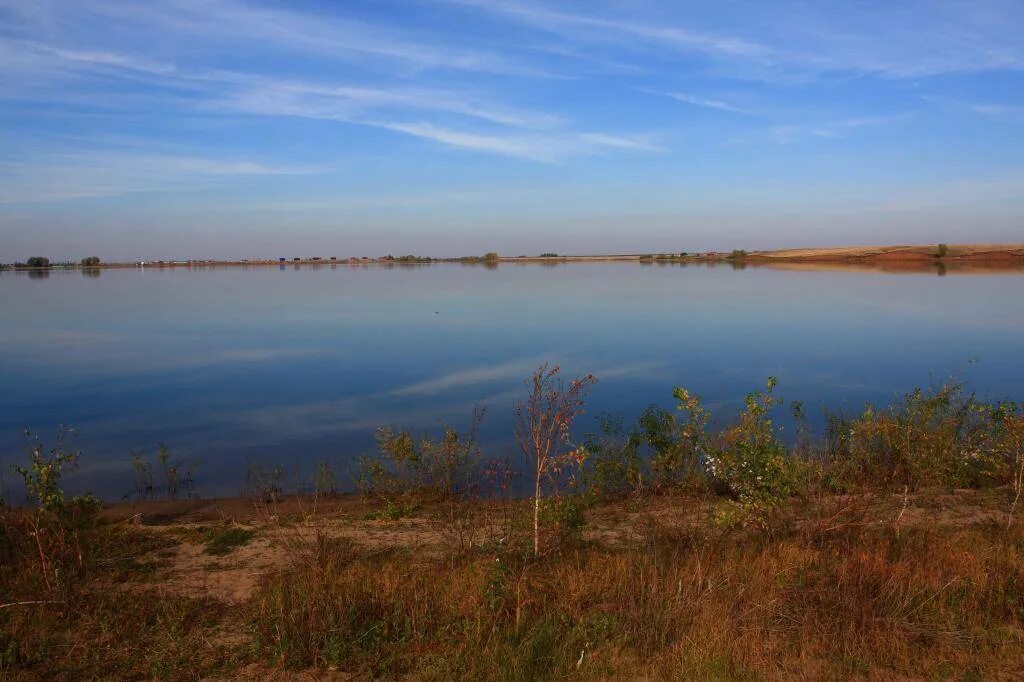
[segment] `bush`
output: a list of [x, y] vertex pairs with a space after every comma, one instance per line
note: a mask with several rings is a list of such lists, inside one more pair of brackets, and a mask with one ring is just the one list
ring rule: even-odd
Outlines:
[[948, 253], [948, 245], [944, 243], [940, 243], [938, 246], [938, 250], [937, 257], [941, 258], [945, 257]]
[[708, 473], [714, 485], [732, 500], [727, 517], [730, 521], [765, 526], [771, 514], [785, 503], [788, 497], [797, 492], [799, 461], [789, 456], [786, 446], [778, 439], [770, 413], [781, 401], [772, 394], [778, 381], [770, 376], [764, 391], [754, 391], [746, 397], [745, 408], [735, 425], [724, 432], [715, 446], [709, 449], [706, 459]]
[[390, 427], [383, 427], [377, 431], [378, 456], [364, 457], [359, 461], [358, 486], [364, 494], [387, 498], [412, 493], [442, 499], [449, 499], [470, 494], [476, 483], [481, 456], [476, 440], [478, 430], [484, 416], [484, 409], [476, 409], [474, 413], [470, 429], [466, 435], [451, 427], [445, 425], [442, 435], [435, 439], [424, 437], [417, 439], [408, 431], [395, 431]]
[[586, 435], [583, 448], [586, 452], [586, 467], [582, 477], [584, 490], [591, 499], [605, 499], [624, 496], [638, 491], [642, 488], [643, 470], [643, 462], [640, 456], [641, 436], [636, 428], [624, 433], [621, 421], [606, 414], [598, 416], [598, 432]]
[[29, 258], [26, 262], [26, 266], [32, 268], [49, 268], [51, 264], [49, 259], [45, 257], [34, 256]]
[[673, 413], [651, 406], [640, 416], [639, 423], [642, 436], [650, 451], [650, 466], [654, 485], [662, 489], [677, 486], [693, 478], [702, 464], [702, 458], [707, 446], [706, 425], [710, 415], [701, 405], [698, 397], [681, 388], [676, 388], [673, 394], [679, 402], [676, 409], [686, 414], [686, 421], [682, 424]]
[[284, 466], [280, 464], [268, 465], [255, 462], [250, 462], [247, 467], [246, 478], [243, 488], [243, 496], [266, 502], [277, 502], [284, 492], [285, 478], [286, 474]]
[[99, 257], [93, 256], [83, 258], [80, 262], [80, 265], [84, 267], [95, 267], [100, 265], [101, 261]]
[[4, 519], [3, 544], [9, 545], [8, 550], [16, 561], [37, 563], [39, 577], [48, 592], [66, 598], [76, 585], [77, 578], [84, 572], [93, 554], [95, 536], [99, 526], [98, 515], [101, 506], [98, 500], [90, 495], [67, 498], [61, 486], [62, 475], [76, 465], [80, 453], [68, 449], [65, 444], [72, 430], [61, 426], [55, 446], [48, 449], [32, 434], [26, 431], [28, 466], [17, 465], [13, 468], [21, 477], [30, 500], [36, 507], [29, 512], [11, 515]]
[[839, 443], [839, 461], [834, 463], [852, 482], [881, 484], [886, 487], [906, 487], [913, 489], [929, 485], [979, 487], [1001, 479], [1006, 464], [1001, 456], [1003, 423], [1010, 407], [991, 405], [977, 401], [973, 395], [965, 394], [961, 384], [951, 384], [927, 391], [917, 389], [905, 395], [901, 402], [884, 409], [868, 406], [860, 416], [850, 422], [848, 431]]
[[135, 478], [135, 497], [141, 500], [156, 499], [161, 496], [170, 500], [175, 500], [182, 496], [189, 498], [197, 497], [194, 486], [194, 465], [180, 460], [172, 460], [170, 448], [161, 442], [158, 448], [157, 457], [163, 478], [163, 485], [158, 485], [155, 478], [152, 462], [143, 454], [132, 452], [132, 462]]

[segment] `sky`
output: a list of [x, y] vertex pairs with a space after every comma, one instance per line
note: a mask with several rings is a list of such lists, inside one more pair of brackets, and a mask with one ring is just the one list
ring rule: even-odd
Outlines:
[[847, 244], [1024, 242], [1024, 3], [1019, 0], [844, 0], [589, 0], [392, 0], [278, 2], [268, 0], [0, 0], [0, 263], [42, 254], [57, 259], [97, 255], [106, 260], [405, 254], [452, 256], [497, 251], [504, 255], [755, 249]]

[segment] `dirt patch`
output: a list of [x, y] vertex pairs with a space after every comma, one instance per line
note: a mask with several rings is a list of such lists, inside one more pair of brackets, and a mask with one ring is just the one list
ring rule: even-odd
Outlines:
[[434, 522], [418, 517], [393, 522], [352, 520], [336, 518], [318, 518], [303, 522], [284, 523], [272, 521], [246, 528], [253, 536], [245, 545], [229, 547], [226, 551], [211, 554], [209, 542], [203, 541], [210, 529], [200, 524], [159, 525], [153, 529], [179, 540], [174, 550], [161, 550], [159, 567], [147, 584], [176, 595], [195, 597], [207, 597], [230, 603], [242, 603], [252, 596], [265, 576], [286, 570], [290, 564], [307, 553], [319, 537], [331, 539], [347, 539], [360, 546], [370, 549], [405, 548], [427, 556], [438, 554], [445, 547], [445, 537]]
[[[365, 519], [367, 503], [359, 498], [337, 499], [329, 505], [317, 504], [318, 513], [309, 514], [313, 502], [295, 498], [271, 515], [247, 501], [219, 500], [200, 505], [192, 501], [147, 504], [143, 513], [137, 504], [107, 509], [108, 518], [145, 519], [154, 507], [162, 510], [159, 524], [150, 529], [178, 541], [173, 549], [162, 548], [150, 558], [159, 568], [139, 589], [158, 589], [176, 595], [211, 598], [234, 604], [244, 603], [254, 595], [264, 577], [287, 570], [296, 561], [307, 555], [318, 539], [345, 539], [370, 550], [402, 549], [420, 557], [441, 556], [456, 543], [452, 528], [433, 506], [422, 507], [413, 516], [393, 521]], [[805, 501], [787, 512], [799, 520], [797, 527], [825, 533], [852, 526], [907, 528], [932, 523], [941, 527], [1004, 526], [1008, 522], [1006, 491], [964, 491], [903, 494], [836, 496]], [[715, 505], [724, 503], [721, 499], [689, 496], [666, 496], [626, 500], [605, 504], [588, 511], [583, 540], [610, 549], [634, 547], [658, 533], [687, 533], [692, 529], [713, 527]], [[246, 525], [234, 525], [249, 538], [245, 544], [229, 546], [221, 555], [209, 553], [210, 540], [232, 525], [223, 521], [226, 511], [246, 520]], [[164, 518], [209, 518], [220, 530], [214, 534], [208, 522], [165, 523]], [[286, 509], [296, 512], [291, 519], [282, 512]], [[299, 509], [307, 513], [296, 519]]]

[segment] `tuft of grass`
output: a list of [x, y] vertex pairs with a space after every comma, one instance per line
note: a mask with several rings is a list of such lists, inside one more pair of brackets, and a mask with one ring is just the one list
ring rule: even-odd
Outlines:
[[385, 499], [379, 509], [365, 513], [362, 518], [367, 521], [372, 521], [377, 520], [381, 521], [394, 522], [412, 516], [415, 512], [417, 508], [415, 504], [397, 502], [390, 499]]
[[205, 554], [217, 556], [227, 555], [239, 547], [247, 545], [252, 539], [255, 531], [232, 526], [233, 527], [215, 527], [206, 529], [204, 533]]

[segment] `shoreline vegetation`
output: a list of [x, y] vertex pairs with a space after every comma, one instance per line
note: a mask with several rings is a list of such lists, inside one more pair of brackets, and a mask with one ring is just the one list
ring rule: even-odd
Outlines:
[[636, 254], [570, 255], [547, 253], [536, 256], [503, 256], [493, 252], [478, 256], [451, 257], [441, 258], [414, 255], [369, 257], [283, 257], [268, 259], [201, 260], [147, 260], [105, 263], [95, 256], [86, 257], [77, 262], [51, 262], [47, 257], [33, 257], [24, 262], [0, 264], [0, 270], [38, 272], [58, 269], [77, 269], [97, 272], [103, 269], [130, 268], [175, 268], [368, 265], [412, 266], [439, 263], [456, 263], [491, 266], [503, 264], [542, 263], [630, 262], [668, 264], [732, 264], [736, 266], [791, 266], [864, 265], [896, 269], [964, 267], [1000, 268], [1024, 265], [1024, 244], [940, 244], [925, 245], [863, 246], [770, 250], [764, 251], [737, 249], [727, 252], [673, 252]]
[[[518, 486], [511, 462], [489, 458], [475, 438], [484, 412], [475, 411], [467, 428], [422, 435], [386, 426], [377, 432], [378, 452], [358, 461], [355, 494], [340, 494], [339, 473], [325, 461], [295, 490], [286, 490], [281, 466], [247, 471], [244, 497], [232, 500], [191, 500], [192, 474], [162, 446], [155, 461], [133, 455], [137, 501], [105, 506], [91, 496], [68, 497], [60, 481], [79, 459], [62, 432], [50, 448], [32, 438], [19, 474], [32, 504], [0, 508], [0, 674], [17, 679], [105, 677], [291, 679], [546, 679], [1019, 678], [1024, 671], [1024, 405], [982, 402], [956, 384], [914, 390], [890, 405], [868, 405], [857, 415], [827, 414], [823, 434], [808, 429], [802, 404], [784, 402], [774, 379], [748, 394], [738, 415], [714, 415], [699, 397], [680, 386], [673, 411], [651, 406], [631, 425], [603, 416], [593, 434], [576, 433], [594, 376], [564, 379], [556, 366], [542, 365], [527, 382], [515, 414], [526, 485]], [[784, 436], [779, 417], [789, 411], [796, 431]]]

